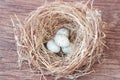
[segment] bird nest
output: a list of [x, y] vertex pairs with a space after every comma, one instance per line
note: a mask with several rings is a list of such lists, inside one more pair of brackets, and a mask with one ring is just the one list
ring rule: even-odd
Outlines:
[[[88, 5], [87, 3], [81, 2], [51, 2], [53, 3], [46, 4], [38, 8], [34, 11], [30, 13], [30, 14], [25, 20], [23, 24], [20, 22], [18, 18], [17, 19], [18, 23], [14, 24], [15, 38], [17, 46], [18, 58], [19, 56], [18, 61], [21, 66], [23, 60], [28, 60], [30, 67], [31, 65], [35, 68], [40, 71], [40, 72], [43, 76], [45, 75], [62, 76], [71, 78], [70, 77], [70, 76], [74, 78], [85, 74], [89, 72], [91, 68], [91, 67], [98, 59], [103, 52], [104, 38], [105, 36], [103, 32], [103, 26], [104, 24], [101, 19], [101, 14], [98, 10], [93, 8], [93, 7]], [[62, 55], [62, 51], [57, 54], [53, 53], [53, 52], [48, 50], [45, 45], [49, 40], [54, 38], [57, 31], [62, 28], [65, 28], [69, 30], [69, 40], [75, 45], [69, 55]]]

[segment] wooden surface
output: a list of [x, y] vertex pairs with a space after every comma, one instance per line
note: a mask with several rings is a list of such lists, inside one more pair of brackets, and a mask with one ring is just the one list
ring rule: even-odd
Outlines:
[[[10, 19], [10, 15], [17, 14], [20, 19], [20, 20], [24, 20], [28, 13], [35, 9], [42, 4], [44, 0], [0, 0], [0, 80], [39, 80], [40, 75], [38, 74], [34, 74], [28, 71], [28, 67], [27, 64], [23, 65], [22, 71], [18, 69], [17, 58], [16, 48], [13, 34], [12, 25]], [[79, 78], [78, 80], [120, 80], [120, 0], [94, 0], [94, 6], [98, 7], [102, 12], [103, 16], [103, 20], [107, 22], [108, 24], [107, 28], [106, 26], [106, 31], [107, 37], [106, 39], [107, 43], [106, 43], [109, 48], [104, 50], [104, 56], [102, 59], [102, 64], [100, 64], [96, 63], [94, 67], [95, 71], [95, 72], [85, 76]], [[53, 79], [48, 77], [48, 80], [53, 80]], [[64, 0], [67, 1], [75, 1], [73, 0]], [[47, 0], [50, 1], [54, 1], [52, 0]]]

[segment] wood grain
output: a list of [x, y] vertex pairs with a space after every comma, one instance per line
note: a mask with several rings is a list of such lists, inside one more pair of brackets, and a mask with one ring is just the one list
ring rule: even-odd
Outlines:
[[[22, 70], [20, 70], [18, 69], [17, 58], [16, 48], [14, 38], [11, 21], [10, 20], [10, 16], [14, 14], [17, 14], [20, 19], [20, 20], [24, 20], [24, 19], [27, 15], [27, 14], [33, 10], [34, 10], [39, 6], [43, 4], [44, 0], [0, 0], [0, 80], [39, 80], [40, 76], [39, 74], [34, 74], [31, 72], [30, 72], [28, 67], [27, 64], [24, 64]], [[104, 55], [102, 59], [102, 63], [100, 64], [96, 63], [94, 67], [93, 67], [95, 70], [95, 72], [85, 76], [77, 78], [79, 79], [77, 80], [120, 80], [120, 0], [94, 0], [94, 6], [101, 10], [102, 11], [103, 19], [107, 24], [108, 25], [105, 30], [106, 35], [106, 39], [107, 43], [105, 44], [110, 48], [106, 48], [104, 51]], [[54, 80], [49, 76], [48, 76], [48, 80]], [[64, 0], [67, 1], [76, 1], [74, 0]], [[49, 0], [47, 1], [51, 2], [54, 0]], [[63, 80], [62, 78], [61, 80]]]

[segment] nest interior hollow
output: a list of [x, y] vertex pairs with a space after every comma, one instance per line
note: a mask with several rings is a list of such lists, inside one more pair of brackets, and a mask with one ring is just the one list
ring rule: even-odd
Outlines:
[[[83, 74], [88, 71], [93, 64], [98, 58], [103, 51], [103, 47], [104, 41], [103, 42], [104, 37], [103, 28], [103, 23], [101, 19], [101, 15], [99, 11], [98, 10], [89, 8], [85, 3], [79, 2], [54, 2], [49, 4], [40, 7], [36, 10], [30, 13], [30, 14], [26, 19], [23, 25], [19, 24], [18, 24], [16, 29], [15, 30], [15, 36], [17, 37], [16, 41], [18, 44], [17, 43], [17, 48], [20, 58], [24, 57], [35, 67], [41, 71], [41, 73], [47, 73], [59, 75], [65, 75], [74, 74], [78, 72], [82, 74]], [[63, 28], [63, 27], [67, 28], [70, 32], [70, 38], [69, 36], [70, 41], [74, 43], [74, 47], [72, 51], [69, 55], [61, 57], [46, 49], [45, 45], [44, 45], [46, 42], [54, 37], [58, 29]], [[26, 56], [22, 55], [25, 54]]]

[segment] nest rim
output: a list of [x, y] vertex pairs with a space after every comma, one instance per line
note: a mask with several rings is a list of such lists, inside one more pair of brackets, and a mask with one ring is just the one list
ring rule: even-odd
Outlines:
[[[97, 13], [98, 14], [100, 13], [95, 9], [89, 9], [86, 4], [85, 7], [81, 7], [84, 5], [82, 2], [77, 3], [59, 2], [53, 2], [48, 5], [44, 5], [31, 13], [30, 14], [26, 19], [23, 26], [21, 23], [16, 24], [20, 27], [18, 27], [14, 29], [16, 38], [15, 38], [17, 45], [18, 56], [22, 54], [26, 54], [23, 57], [25, 57], [33, 66], [40, 70], [41, 74], [53, 74], [57, 76], [65, 76], [72, 75], [75, 77], [77, 77], [86, 74], [90, 69], [91, 67], [101, 55], [103, 53], [104, 41], [105, 35], [103, 29], [104, 23], [102, 22], [101, 15], [100, 15], [96, 17]], [[62, 28], [63, 26], [63, 24], [62, 24], [59, 26], [51, 26], [52, 27], [51, 29], [49, 24], [48, 26], [46, 21], [46, 23], [44, 23], [44, 22], [47, 18], [45, 17], [50, 17], [50, 19], [48, 21], [49, 23], [51, 18], [52, 19], [59, 18], [57, 17], [49, 16], [54, 14], [54, 12], [56, 12], [55, 14], [60, 14], [59, 16], [60, 19], [62, 14], [63, 18], [61, 19], [68, 18], [65, 20], [68, 20], [69, 24], [64, 24], [68, 26], [64, 28], [68, 28], [71, 32], [71, 34], [73, 33], [71, 30], [75, 31], [74, 42], [75, 46], [73, 51], [68, 56], [64, 57], [58, 57], [54, 54], [46, 49], [44, 45], [44, 43], [54, 37], [54, 35], [58, 29]], [[89, 21], [86, 17], [87, 11], [90, 12], [90, 18], [92, 15], [92, 20]], [[52, 35], [48, 35], [46, 40], [43, 36], [46, 36], [48, 31], [50, 30]], [[65, 7], [65, 5], [68, 10], [68, 12], [62, 8]], [[40, 24], [40, 20], [42, 23], [42, 18], [44, 24]], [[48, 9], [48, 14], [45, 13], [44, 11], [47, 11]], [[71, 25], [73, 26], [74, 24], [74, 28], [70, 27]], [[55, 59], [51, 60], [49, 60], [53, 58], [56, 57]], [[47, 31], [44, 30], [48, 29], [49, 30]], [[24, 33], [19, 33], [22, 31]], [[53, 10], [53, 14], [52, 11], [49, 10]], [[69, 23], [71, 22], [73, 22], [74, 23]], [[38, 36], [43, 35], [40, 37]], [[23, 45], [24, 46], [19, 46], [21, 45]], [[77, 6], [80, 5], [80, 7]], [[59, 10], [60, 8], [60, 11], [57, 11]], [[42, 27], [39, 26], [42, 25]], [[23, 58], [21, 57], [19, 59]], [[42, 49], [37, 49], [40, 48]], [[62, 11], [63, 9], [63, 13]], [[43, 15], [44, 13], [44, 17]], [[82, 39], [81, 37], [82, 35]]]

